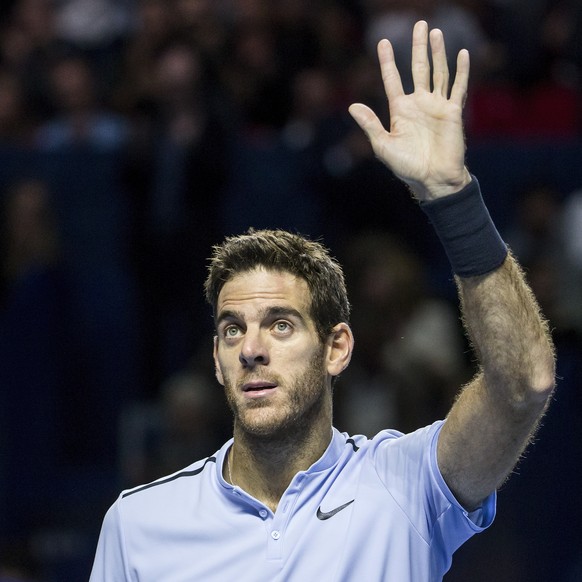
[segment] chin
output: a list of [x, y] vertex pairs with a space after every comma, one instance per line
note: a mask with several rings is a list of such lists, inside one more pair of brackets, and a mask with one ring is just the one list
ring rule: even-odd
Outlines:
[[[294, 423], [288, 418], [264, 418], [271, 415], [266, 415], [248, 414], [236, 419], [236, 425], [238, 430], [256, 438], [275, 438], [284, 435], [288, 435], [293, 429]], [[256, 418], [261, 415], [263, 418]], [[254, 418], [249, 418], [250, 415]]]
[[235, 416], [235, 426], [237, 431], [245, 433], [251, 437], [259, 439], [284, 440], [309, 433], [313, 425], [321, 422], [321, 415], [322, 411], [321, 402], [317, 401], [311, 408], [299, 410], [270, 410], [266, 408], [262, 409], [247, 410]]

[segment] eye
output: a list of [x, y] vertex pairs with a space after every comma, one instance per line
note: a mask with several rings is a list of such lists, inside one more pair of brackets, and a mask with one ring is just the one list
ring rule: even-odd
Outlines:
[[292, 331], [292, 327], [290, 323], [286, 321], [282, 320], [278, 321], [274, 324], [273, 329], [276, 333], [284, 335], [289, 333]]
[[226, 338], [234, 338], [238, 336], [240, 332], [240, 328], [234, 325], [230, 325], [225, 328], [223, 333]]

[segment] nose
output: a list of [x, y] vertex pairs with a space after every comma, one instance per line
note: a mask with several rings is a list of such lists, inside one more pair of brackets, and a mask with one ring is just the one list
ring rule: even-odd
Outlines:
[[260, 332], [254, 332], [249, 329], [245, 334], [245, 336], [241, 346], [241, 350], [239, 356], [239, 360], [244, 367], [253, 367], [257, 365], [267, 365], [269, 361], [268, 351]]

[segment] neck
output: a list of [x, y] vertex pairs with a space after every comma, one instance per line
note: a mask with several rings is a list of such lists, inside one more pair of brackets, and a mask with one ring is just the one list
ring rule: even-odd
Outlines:
[[238, 486], [275, 511], [283, 494], [296, 474], [307, 469], [322, 456], [331, 441], [332, 431], [330, 417], [329, 422], [320, 422], [307, 431], [288, 431], [285, 435], [267, 438], [250, 434], [237, 429], [235, 424], [234, 443], [229, 452], [224, 477], [234, 485]]

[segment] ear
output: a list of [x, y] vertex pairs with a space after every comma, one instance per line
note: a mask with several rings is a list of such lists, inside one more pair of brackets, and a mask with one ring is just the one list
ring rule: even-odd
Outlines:
[[339, 323], [333, 329], [327, 341], [327, 351], [326, 362], [327, 372], [333, 377], [338, 376], [342, 371], [346, 369], [351, 359], [354, 343], [353, 335], [351, 329], [347, 323]]
[[224, 381], [218, 358], [218, 340], [217, 336], [214, 336], [213, 347], [213, 356], [215, 367], [215, 375], [219, 383], [224, 387]]

